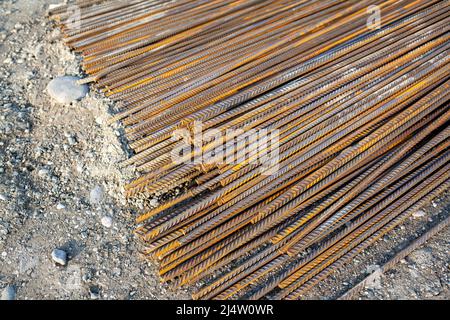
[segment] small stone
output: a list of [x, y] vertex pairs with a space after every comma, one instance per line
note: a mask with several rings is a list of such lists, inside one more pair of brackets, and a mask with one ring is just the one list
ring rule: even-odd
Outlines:
[[415, 212], [411, 215], [415, 218], [420, 218], [425, 216], [427, 214], [424, 211], [420, 210], [419, 210]]
[[155, 207], [157, 207], [159, 205], [159, 201], [158, 200], [154, 198], [155, 199], [151, 199], [150, 202], [150, 206]]
[[6, 301], [8, 301], [15, 300], [16, 296], [16, 291], [14, 286], [10, 285], [8, 285], [9, 286], [5, 286], [7, 287], [3, 289], [1, 296], [1, 300]]
[[40, 169], [38, 172], [38, 176], [43, 177], [48, 176], [49, 174], [49, 170], [45, 169]]
[[105, 216], [101, 218], [101, 222], [103, 226], [107, 228], [111, 228], [112, 226], [112, 222], [113, 224], [112, 218], [107, 216]]
[[369, 274], [373, 274], [372, 273], [379, 270], [380, 268], [380, 266], [375, 264], [373, 265], [371, 265], [367, 266], [366, 272]]
[[90, 287], [89, 291], [90, 295], [90, 298], [94, 300], [98, 300], [100, 297], [99, 289], [96, 287]]
[[61, 104], [67, 104], [75, 101], [80, 100], [85, 97], [89, 90], [88, 85], [80, 85], [76, 83], [80, 78], [69, 76], [64, 76], [53, 79], [47, 86], [47, 90], [51, 97]]
[[90, 202], [93, 204], [97, 204], [101, 202], [103, 198], [104, 192], [103, 188], [100, 186], [96, 186], [95, 188], [91, 190], [90, 195]]
[[64, 266], [67, 264], [67, 253], [64, 251], [59, 249], [55, 249], [52, 253], [52, 258], [55, 263], [59, 265]]
[[3, 236], [8, 234], [9, 232], [8, 225], [1, 223], [0, 224], [0, 236]]
[[82, 280], [83, 282], [87, 282], [91, 281], [92, 277], [92, 274], [89, 272], [86, 273], [82, 275]]
[[1, 194], [0, 195], [0, 201], [6, 201], [7, 199], [7, 197], [5, 195]]
[[76, 139], [74, 137], [70, 136], [69, 138], [68, 136], [68, 141], [69, 145], [73, 146], [74, 145], [77, 143]]
[[114, 268], [112, 271], [113, 275], [116, 276], [120, 276], [122, 272], [123, 271], [119, 268]]
[[65, 205], [64, 205], [60, 203], [58, 203], [56, 207], [58, 211], [59, 210], [62, 210], [66, 208]]
[[77, 172], [79, 173], [83, 173], [84, 169], [83, 165], [81, 164], [77, 164], [76, 169]]

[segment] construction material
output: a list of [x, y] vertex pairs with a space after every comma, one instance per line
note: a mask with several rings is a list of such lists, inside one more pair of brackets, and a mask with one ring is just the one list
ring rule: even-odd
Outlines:
[[161, 278], [177, 286], [199, 283], [204, 284], [193, 296], [197, 299], [298, 299], [319, 282], [406, 219], [410, 214], [447, 189], [449, 185], [449, 99], [450, 1], [417, 0], [359, 1], [224, 0], [79, 1], [75, 11], [71, 5], [59, 7], [50, 13], [62, 30], [65, 43], [83, 56], [82, 67], [89, 76], [81, 82], [92, 83], [120, 106], [111, 122], [119, 121], [135, 154], [122, 165], [135, 166], [141, 175], [125, 187], [128, 197], [167, 192], [183, 184], [189, 184], [188, 190], [138, 218], [137, 235], [143, 240], [148, 258], [159, 260]]

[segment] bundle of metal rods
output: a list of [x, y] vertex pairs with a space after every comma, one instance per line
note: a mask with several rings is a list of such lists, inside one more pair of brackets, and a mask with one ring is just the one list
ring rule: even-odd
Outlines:
[[92, 82], [109, 97], [118, 102], [120, 108], [111, 121], [121, 123], [134, 154], [123, 165], [136, 167], [140, 175], [126, 186], [127, 195], [165, 193], [187, 182], [189, 189], [139, 217], [136, 232], [145, 244], [145, 256], [159, 261], [161, 278], [177, 286], [200, 283], [195, 299], [298, 299], [325, 278], [407, 219], [410, 214], [449, 187], [449, 98], [450, 2], [429, 0], [324, 0], [173, 0], [77, 1], [74, 11], [70, 5], [55, 8], [50, 14], [60, 25], [66, 44], [83, 56], [82, 66], [88, 76], [83, 82]]

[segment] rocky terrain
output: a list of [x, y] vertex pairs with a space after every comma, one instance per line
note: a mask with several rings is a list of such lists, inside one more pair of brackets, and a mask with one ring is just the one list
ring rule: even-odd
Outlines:
[[[60, 104], [50, 97], [46, 89], [49, 82], [59, 76], [81, 76], [78, 58], [62, 44], [58, 30], [44, 17], [48, 6], [61, 0], [2, 0], [0, 4], [0, 291], [3, 299], [189, 299], [189, 290], [172, 290], [159, 282], [155, 266], [143, 259], [139, 253], [139, 245], [132, 234], [134, 217], [148, 205], [156, 205], [157, 201], [127, 203], [122, 194], [122, 185], [134, 173], [119, 167], [120, 162], [128, 157], [121, 142], [119, 129], [105, 124], [112, 104], [93, 89], [80, 101], [68, 104]], [[449, 230], [447, 229], [411, 255], [406, 260], [380, 279], [379, 284], [361, 293], [360, 299], [392, 299], [449, 298]], [[444, 197], [435, 205], [424, 209], [425, 214], [417, 217], [397, 233], [387, 238], [379, 248], [373, 250], [374, 258], [368, 258], [370, 251], [341, 274], [352, 275], [353, 281], [367, 273], [367, 267], [386, 258], [383, 253], [417, 235], [430, 223], [448, 210], [449, 197]], [[349, 286], [352, 280], [343, 281], [338, 274], [312, 293], [312, 298], [333, 297], [338, 293], [338, 283]]]

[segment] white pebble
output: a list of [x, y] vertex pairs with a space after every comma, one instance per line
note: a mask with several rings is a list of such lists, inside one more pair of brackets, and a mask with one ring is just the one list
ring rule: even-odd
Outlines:
[[65, 205], [64, 205], [60, 203], [58, 203], [56, 208], [58, 209], [56, 210], [62, 210], [66, 208]]
[[67, 263], [67, 254], [65, 251], [57, 249], [54, 249], [52, 253], [52, 258], [54, 262], [60, 265], [65, 266]]
[[0, 195], [0, 201], [6, 201], [7, 199], [7, 197], [5, 195], [1, 194]]
[[43, 177], [49, 175], [49, 170], [46, 169], [42, 169], [38, 171], [38, 176]]
[[153, 207], [157, 207], [159, 205], [159, 201], [158, 200], [154, 198], [155, 199], [151, 199], [150, 201], [150, 205]]
[[83, 173], [84, 169], [82, 164], [78, 164], [76, 167], [76, 171], [79, 173]]
[[103, 226], [107, 228], [111, 228], [112, 226], [112, 222], [113, 224], [112, 218], [107, 216], [105, 216], [101, 218], [101, 222]]
[[411, 215], [415, 218], [420, 218], [425, 216], [427, 214], [424, 211], [420, 210], [419, 210], [415, 212]]
[[103, 125], [104, 123], [103, 119], [101, 118], [103, 117], [97, 117], [95, 120], [98, 125]]
[[375, 264], [373, 265], [371, 265], [367, 266], [366, 272], [369, 274], [370, 274], [380, 269], [380, 266]]
[[51, 97], [61, 104], [66, 104], [75, 101], [79, 100], [85, 97], [89, 90], [88, 85], [81, 85], [77, 84], [77, 81], [80, 80], [79, 78], [70, 76], [64, 76], [53, 79], [47, 86], [47, 90]]
[[102, 201], [104, 192], [102, 187], [100, 186], [96, 186], [95, 188], [91, 190], [90, 195], [90, 202], [93, 204], [97, 204], [101, 202]]

